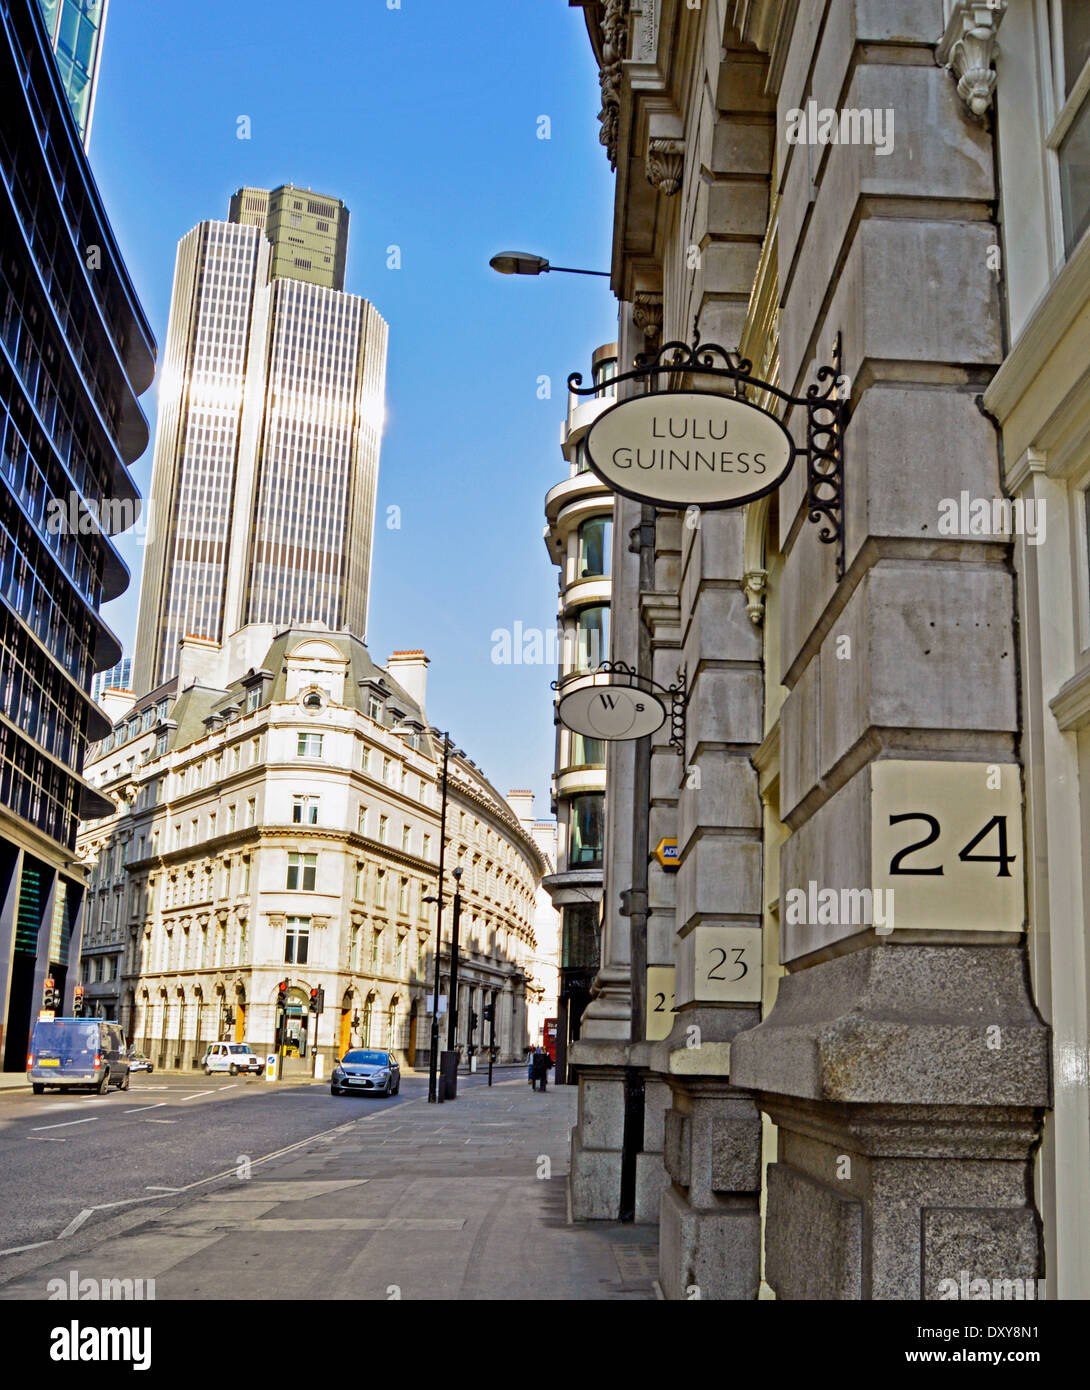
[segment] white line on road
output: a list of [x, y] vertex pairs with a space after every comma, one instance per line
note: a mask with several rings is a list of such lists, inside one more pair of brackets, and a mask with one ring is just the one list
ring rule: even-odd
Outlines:
[[206, 1090], [199, 1093], [193, 1093], [190, 1095], [179, 1098], [182, 1101], [184, 1101], [200, 1097], [209, 1094]]
[[86, 1117], [86, 1118], [50, 1125], [33, 1127], [34, 1130], [41, 1130], [67, 1126], [91, 1122], [96, 1117]]
[[173, 1124], [177, 1121], [170, 1119], [164, 1119], [149, 1117], [148, 1116], [144, 1122], [150, 1123], [169, 1124]]
[[[156, 1200], [150, 1196], [124, 1199], [83, 1210], [57, 1237], [50, 1241], [37, 1242], [31, 1245], [0, 1250], [2, 1256], [53, 1243], [70, 1235], [93, 1213]], [[366, 1120], [360, 1117], [326, 1131], [305, 1138], [252, 1160], [251, 1168], [255, 1167], [307, 1145], [353, 1128]], [[178, 1190], [182, 1192], [190, 1191], [215, 1181], [237, 1174], [237, 1167], [233, 1166], [223, 1171], [195, 1181]], [[410, 1101], [402, 1101], [401, 1105], [414, 1105], [420, 1103], [426, 1098], [422, 1096]], [[153, 1123], [174, 1123], [174, 1121], [149, 1118], [144, 1122]]]
[[160, 1108], [166, 1105], [166, 1102], [159, 1102], [128, 1110], [122, 1113], [129, 1114], [136, 1113], [153, 1108]]
[[66, 1137], [50, 1136], [29, 1135], [33, 1142], [67, 1142]]
[[150, 1192], [162, 1192], [173, 1193], [183, 1190], [175, 1187], [159, 1186], [153, 1186], [149, 1185], [145, 1189]]

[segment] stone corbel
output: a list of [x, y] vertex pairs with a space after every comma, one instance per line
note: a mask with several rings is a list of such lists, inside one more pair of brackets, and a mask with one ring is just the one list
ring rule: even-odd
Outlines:
[[1007, 0], [953, 0], [946, 29], [936, 49], [937, 63], [955, 73], [959, 95], [977, 120], [982, 120], [992, 105], [997, 76], [992, 64], [996, 53], [998, 29], [1007, 8]]
[[743, 576], [742, 582], [743, 592], [746, 598], [747, 610], [751, 621], [756, 625], [760, 625], [763, 621], [767, 588], [767, 571], [763, 569], [747, 571]]
[[315, 929], [320, 929], [328, 927], [330, 920], [329, 916], [312, 916], [311, 923]]
[[643, 333], [647, 350], [652, 352], [656, 349], [661, 338], [663, 319], [663, 302], [661, 293], [636, 292], [633, 302], [633, 322]]
[[684, 158], [684, 143], [679, 139], [653, 138], [649, 141], [646, 162], [646, 170], [648, 182], [667, 197], [675, 195], [681, 186]]
[[269, 921], [270, 927], [274, 930], [282, 930], [285, 926], [286, 918], [285, 914], [274, 913], [269, 915]]

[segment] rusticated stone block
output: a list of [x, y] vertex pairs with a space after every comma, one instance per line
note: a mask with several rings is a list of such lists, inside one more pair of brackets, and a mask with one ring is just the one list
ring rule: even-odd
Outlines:
[[[921, 1213], [921, 1234], [924, 1299], [1021, 1299], [1037, 1297], [1036, 1281], [1041, 1272], [1040, 1235], [1037, 1217], [1031, 1209], [989, 1209], [925, 1208]], [[973, 1289], [973, 1280], [986, 1280], [987, 1291], [979, 1284]]]
[[862, 1286], [862, 1209], [860, 1201], [841, 1195], [784, 1164], [778, 1162], [768, 1167], [765, 1237], [765, 1277], [780, 1299], [859, 1300]]
[[689, 1120], [686, 1115], [670, 1109], [665, 1112], [664, 1121], [664, 1163], [666, 1172], [673, 1181], [686, 1188], [690, 1185], [691, 1167], [691, 1152]]
[[761, 1121], [756, 1111], [751, 1118], [713, 1119], [710, 1126], [711, 1172], [710, 1184], [714, 1191], [732, 1193], [756, 1191], [760, 1188]]

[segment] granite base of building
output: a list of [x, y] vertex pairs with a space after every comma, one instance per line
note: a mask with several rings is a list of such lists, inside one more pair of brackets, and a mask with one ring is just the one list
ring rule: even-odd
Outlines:
[[1041, 1274], [1040, 1222], [1033, 1205], [1032, 1164], [1049, 1098], [1048, 1030], [1030, 1001], [1021, 947], [954, 947], [884, 944], [816, 965], [783, 979], [776, 1005], [765, 1022], [734, 1041], [731, 1080], [748, 1088], [778, 1128], [778, 1161], [767, 1170], [766, 1279], [780, 1299], [929, 1299], [962, 1297], [972, 1279], [1032, 1290]]

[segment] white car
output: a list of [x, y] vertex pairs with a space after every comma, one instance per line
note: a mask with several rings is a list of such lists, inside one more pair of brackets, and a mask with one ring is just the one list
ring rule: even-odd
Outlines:
[[209, 1044], [201, 1064], [206, 1075], [210, 1075], [214, 1072], [227, 1072], [233, 1076], [241, 1072], [252, 1072], [260, 1076], [264, 1070], [264, 1063], [255, 1055], [245, 1043], [220, 1043]]

